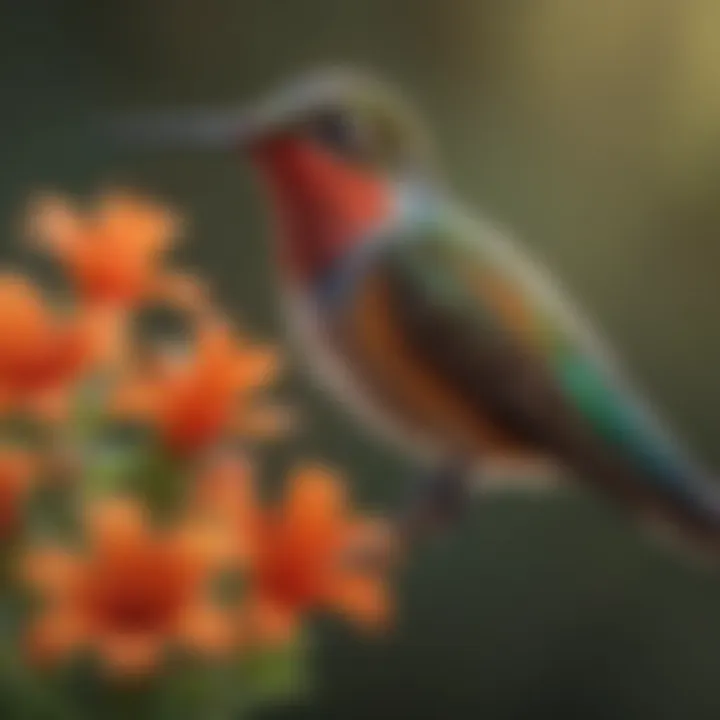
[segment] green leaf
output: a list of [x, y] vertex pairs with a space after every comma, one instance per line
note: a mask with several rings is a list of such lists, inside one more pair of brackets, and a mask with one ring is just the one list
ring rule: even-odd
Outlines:
[[127, 489], [129, 478], [132, 478], [140, 463], [141, 459], [139, 452], [135, 450], [117, 449], [110, 448], [97, 451], [89, 462], [85, 486], [87, 493], [91, 496], [100, 496], [117, 493]]
[[186, 497], [188, 488], [187, 468], [157, 443], [153, 443], [146, 451], [133, 481], [134, 490], [140, 497], [144, 499], [155, 516], [160, 519], [170, 518], [182, 504]]
[[238, 682], [229, 663], [208, 662], [186, 656], [180, 656], [170, 663], [165, 679], [157, 708], [156, 720], [237, 720], [236, 705], [233, 690]]
[[243, 661], [240, 671], [242, 675], [242, 687], [244, 691], [243, 704], [252, 708], [285, 702], [306, 696], [310, 688], [309, 666], [310, 654], [306, 638], [299, 636], [296, 640], [280, 648], [259, 651]]
[[92, 496], [122, 493], [129, 493], [144, 501], [154, 514], [161, 519], [172, 516], [185, 499], [188, 487], [187, 468], [179, 461], [164, 450], [154, 438], [146, 438], [145, 442], [127, 447], [108, 446], [96, 448], [88, 465], [85, 483], [86, 492]]

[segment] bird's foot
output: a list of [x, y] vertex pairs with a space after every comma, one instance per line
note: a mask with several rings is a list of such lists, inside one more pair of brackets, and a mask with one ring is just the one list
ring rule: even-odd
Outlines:
[[382, 525], [383, 532], [374, 534], [373, 541], [354, 546], [344, 559], [356, 569], [374, 571], [386, 570], [401, 563], [415, 546], [433, 539], [455, 524], [467, 509], [471, 492], [472, 477], [466, 464], [457, 463], [438, 468], [423, 477], [419, 484], [414, 487], [411, 498], [396, 518], [388, 518]]
[[411, 545], [431, 539], [454, 525], [463, 515], [469, 504], [471, 489], [471, 474], [466, 463], [456, 462], [436, 469], [424, 477], [413, 491], [413, 494], [399, 521], [399, 532], [404, 544]]

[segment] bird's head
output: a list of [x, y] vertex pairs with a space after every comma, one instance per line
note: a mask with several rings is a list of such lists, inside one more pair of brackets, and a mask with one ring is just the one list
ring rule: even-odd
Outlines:
[[237, 139], [240, 146], [255, 150], [281, 143], [288, 145], [311, 145], [339, 162], [375, 176], [389, 178], [429, 172], [429, 152], [426, 134], [420, 126], [418, 116], [394, 88], [369, 75], [350, 70], [331, 69], [312, 73], [291, 82], [270, 93], [249, 110], [246, 126], [241, 129]]
[[242, 109], [218, 112], [202, 111], [147, 119], [135, 124], [134, 133], [141, 141], [228, 150], [248, 155], [260, 171], [270, 194], [279, 227], [281, 258], [286, 269], [303, 279], [314, 279], [356, 245], [365, 241], [395, 210], [398, 183], [407, 179], [430, 179], [433, 174], [429, 142], [416, 114], [395, 90], [373, 77], [354, 71], [333, 69], [313, 73], [282, 86]]

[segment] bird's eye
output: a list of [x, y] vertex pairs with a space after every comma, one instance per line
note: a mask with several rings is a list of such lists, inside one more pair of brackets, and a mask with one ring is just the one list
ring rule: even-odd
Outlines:
[[363, 139], [363, 134], [360, 121], [350, 114], [335, 111], [326, 113], [316, 118], [313, 127], [313, 135], [325, 146], [346, 154], [358, 154], [362, 151]]

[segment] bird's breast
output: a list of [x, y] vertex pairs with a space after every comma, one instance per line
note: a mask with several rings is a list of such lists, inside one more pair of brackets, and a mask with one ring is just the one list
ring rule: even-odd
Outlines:
[[297, 137], [269, 142], [256, 151], [256, 162], [261, 172], [272, 206], [279, 246], [279, 260], [287, 273], [306, 281], [312, 281], [356, 247], [370, 230], [386, 220], [392, 212], [393, 200], [391, 189], [383, 179], [343, 161], [312, 142]]

